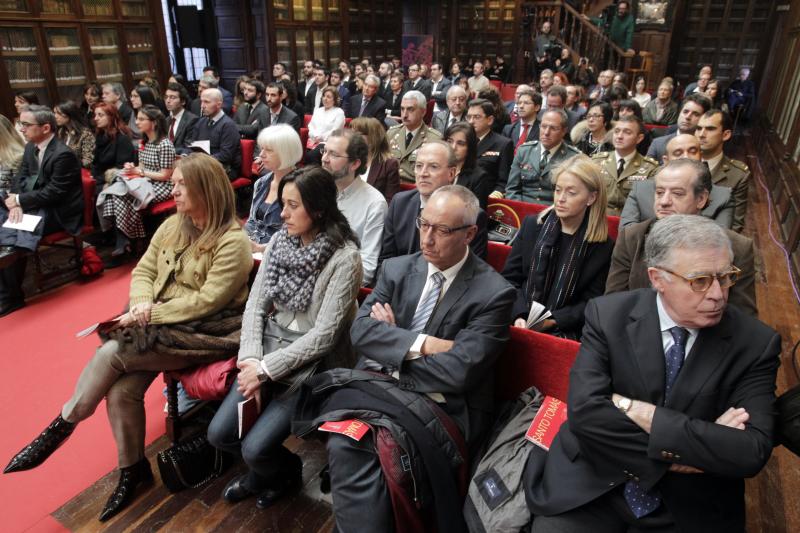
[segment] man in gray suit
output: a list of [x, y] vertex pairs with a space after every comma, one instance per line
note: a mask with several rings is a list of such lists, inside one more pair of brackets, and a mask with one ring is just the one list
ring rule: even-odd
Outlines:
[[[469, 445], [476, 445], [492, 421], [493, 365], [509, 336], [511, 308], [515, 295], [512, 286], [470, 251], [469, 244], [477, 232], [476, 221], [480, 210], [477, 198], [466, 188], [457, 185], [442, 187], [432, 194], [419, 218], [421, 253], [385, 260], [375, 288], [361, 306], [350, 332], [353, 346], [360, 356], [357, 368], [375, 370], [394, 376], [403, 390], [415, 392], [432, 400], [453, 420]], [[392, 505], [375, 449], [374, 436], [369, 433], [357, 442], [342, 435], [330, 434], [328, 445], [331, 485], [338, 531], [357, 532], [394, 531]]]
[[661, 162], [666, 152], [666, 146], [668, 142], [678, 134], [694, 134], [696, 128], [702, 115], [710, 109], [711, 105], [711, 101], [702, 93], [695, 93], [688, 96], [683, 100], [679, 114], [677, 124], [677, 130], [667, 135], [654, 139], [648, 150], [647, 156]]
[[[238, 108], [235, 114], [234, 118], [241, 136], [246, 139], [255, 139], [260, 131], [264, 128], [270, 125], [270, 114], [269, 109], [264, 102], [265, 86], [261, 81], [253, 79], [245, 82], [243, 92], [245, 103]], [[280, 89], [276, 88], [277, 93], [280, 95]]]
[[[655, 182], [651, 179], [635, 182], [622, 210], [620, 225], [622, 227], [655, 217], [654, 201], [656, 190]], [[712, 219], [723, 228], [730, 229], [733, 222], [734, 207], [731, 201], [731, 189], [728, 187], [712, 185], [705, 205], [698, 214]], [[675, 160], [687, 158], [699, 161], [701, 156], [700, 142], [695, 136], [687, 134], [679, 134], [668, 143], [664, 163]]]
[[451, 125], [457, 122], [466, 121], [467, 97], [466, 91], [461, 86], [451, 86], [447, 91], [446, 98], [447, 108], [443, 111], [434, 114], [432, 118], [431, 127], [444, 135], [445, 130]]

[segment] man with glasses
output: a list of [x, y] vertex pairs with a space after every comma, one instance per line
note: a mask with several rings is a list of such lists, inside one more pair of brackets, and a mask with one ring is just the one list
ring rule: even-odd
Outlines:
[[[649, 287], [650, 283], [645, 256], [645, 241], [656, 221], [677, 214], [700, 215], [707, 202], [712, 187], [711, 174], [706, 166], [694, 159], [680, 159], [670, 161], [655, 174], [654, 218], [621, 227], [615, 245], [606, 286], [606, 294], [640, 288]], [[753, 245], [753, 240], [727, 229], [723, 229], [731, 243], [733, 254], [733, 262], [741, 271], [738, 281], [731, 289], [728, 301], [753, 316], [757, 316], [754, 276], [755, 271]]]
[[538, 116], [542, 103], [542, 96], [535, 93], [532, 89], [528, 89], [516, 94], [516, 104], [515, 108], [518, 120], [516, 120], [511, 124], [506, 125], [503, 129], [503, 135], [511, 139], [516, 151], [524, 142], [534, 141], [539, 138], [539, 131], [540, 123]]
[[447, 108], [443, 111], [434, 114], [431, 123], [431, 128], [438, 130], [443, 136], [446, 129], [457, 122], [466, 121], [467, 117], [466, 111], [467, 105], [467, 93], [463, 88], [457, 85], [451, 85], [447, 91], [446, 98]]
[[337, 129], [331, 133], [322, 151], [322, 166], [332, 174], [338, 190], [337, 203], [339, 209], [345, 216], [360, 242], [360, 252], [363, 268], [363, 285], [370, 285], [374, 279], [382, 244], [384, 221], [387, 210], [387, 204], [383, 194], [367, 183], [361, 176], [367, 168], [368, 148], [365, 138], [359, 133], [349, 129]]
[[[397, 193], [392, 199], [384, 222], [382, 250], [380, 256], [380, 262], [392, 257], [416, 253], [420, 250], [419, 232], [415, 221], [425, 207], [432, 194], [441, 187], [452, 184], [455, 178], [456, 166], [456, 159], [452, 149], [448, 144], [440, 140], [433, 140], [424, 144], [418, 151], [414, 166], [416, 189]], [[470, 239], [470, 246], [474, 253], [482, 258], [486, 257], [488, 239], [486, 225], [487, 217], [485, 211], [481, 210], [477, 216], [475, 236]]]
[[[74, 235], [79, 234], [82, 226], [84, 202], [81, 181], [81, 167], [78, 159], [71, 149], [54, 135], [57, 126], [55, 116], [51, 109], [41, 105], [29, 105], [20, 113], [20, 123], [27, 142], [20, 167], [11, 187], [0, 205], [0, 316], [6, 315], [24, 306], [24, 295], [22, 288], [28, 252], [35, 252], [41, 237], [59, 231], [66, 231]], [[33, 215], [41, 217], [33, 232], [1, 227], [5, 222], [18, 223], [23, 221], [23, 215]]]
[[[477, 223], [481, 210], [476, 197], [464, 187], [452, 185], [442, 187], [428, 196], [422, 213], [415, 216], [421, 250], [411, 255], [389, 259], [383, 264], [375, 288], [361, 306], [350, 330], [353, 347], [360, 358], [356, 368], [384, 373], [397, 379], [395, 383], [412, 402], [435, 402], [463, 437], [471, 458], [492, 422], [492, 398], [494, 394], [493, 366], [509, 337], [508, 323], [515, 294], [511, 285], [471, 251], [470, 247], [478, 232]], [[358, 442], [342, 435], [331, 433], [327, 442], [334, 512], [338, 531], [357, 532], [394, 531], [393, 507], [384, 479], [373, 433], [369, 432]], [[449, 482], [449, 466], [445, 463], [426, 464], [424, 470], [438, 467], [444, 470], [442, 478], [417, 481], [440, 489], [434, 499], [445, 504], [433, 506], [453, 514], [436, 518], [452, 523], [454, 531], [466, 530], [461, 517], [461, 503], [455, 484]], [[446, 145], [438, 141], [424, 146], [417, 161], [427, 166], [446, 162]], [[432, 443], [425, 450], [438, 451], [442, 448]]]
[[567, 418], [547, 453], [535, 448], [525, 468], [526, 499], [534, 518], [533, 533], [569, 531], [615, 532], [636, 531], [745, 531], [744, 478], [755, 476], [766, 464], [773, 449], [776, 375], [781, 347], [780, 335], [727, 300], [739, 283], [736, 260], [731, 250], [730, 234], [705, 217], [674, 214], [655, 222], [644, 246], [647, 275], [652, 288], [602, 296], [588, 302], [582, 345], [570, 373]]
[[403, 92], [406, 93], [413, 90], [420, 91], [425, 96], [426, 100], [430, 99], [432, 87], [429, 81], [424, 79], [421, 75], [421, 69], [419, 64], [413, 64], [408, 67], [408, 78], [404, 83], [403, 88]]
[[168, 138], [173, 144], [177, 153], [183, 153], [194, 142], [195, 128], [199, 117], [185, 108], [189, 100], [189, 95], [185, 87], [178, 83], [169, 83], [166, 89], [164, 97], [164, 102], [169, 114], [167, 118], [168, 130]]

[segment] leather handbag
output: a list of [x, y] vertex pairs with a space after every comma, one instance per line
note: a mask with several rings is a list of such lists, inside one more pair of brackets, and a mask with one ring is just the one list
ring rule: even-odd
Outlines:
[[490, 218], [487, 223], [488, 240], [505, 244], [510, 244], [516, 236], [519, 229], [494, 218]]
[[[304, 332], [292, 330], [278, 324], [274, 317], [274, 314], [270, 314], [265, 321], [264, 326], [262, 346], [262, 354], [268, 354], [289, 346], [306, 333]], [[320, 358], [293, 372], [284, 378], [276, 380], [277, 382], [287, 386], [289, 388], [281, 394], [289, 394], [296, 391], [305, 380], [314, 374], [320, 362]]]
[[[777, 398], [776, 405], [778, 414], [777, 421], [777, 430], [778, 438], [775, 445], [781, 444], [800, 457], [800, 385], [796, 385]], [[800, 371], [796, 357], [798, 346], [800, 346], [800, 340], [793, 348], [791, 355], [791, 359], [793, 368], [797, 377], [800, 378]]]
[[180, 443], [158, 453], [157, 458], [157, 464], [163, 483], [172, 494], [188, 488], [196, 488], [201, 486], [221, 475], [232, 463], [231, 457], [212, 446], [204, 434], [199, 434], [184, 442]]

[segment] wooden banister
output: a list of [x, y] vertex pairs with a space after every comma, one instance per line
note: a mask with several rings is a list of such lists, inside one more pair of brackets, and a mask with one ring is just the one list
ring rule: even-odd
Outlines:
[[534, 59], [534, 43], [535, 35], [545, 20], [552, 21], [553, 31], [560, 43], [570, 49], [573, 56], [586, 57], [596, 67], [613, 69], [619, 72], [625, 72], [630, 68], [632, 59], [635, 54], [627, 52], [614, 43], [592, 22], [582, 17], [580, 13], [570, 5], [560, 0], [554, 0], [547, 2], [524, 1], [521, 7], [522, 39], [522, 49], [525, 53], [518, 56], [517, 65], [518, 81], [523, 81], [530, 77]]

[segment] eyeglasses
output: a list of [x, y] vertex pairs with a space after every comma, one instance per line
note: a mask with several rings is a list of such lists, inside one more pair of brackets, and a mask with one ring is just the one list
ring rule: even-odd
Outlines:
[[323, 157], [327, 155], [328, 157], [333, 158], [348, 158], [348, 156], [346, 155], [341, 155], [329, 150], [322, 148], [321, 150], [321, 154]]
[[430, 224], [421, 217], [416, 217], [415, 222], [416, 228], [424, 231], [430, 229], [431, 229], [438, 235], [444, 237], [448, 236], [457, 231], [469, 228], [473, 225], [465, 225], [453, 228], [444, 225]]
[[710, 289], [713, 284], [714, 278], [718, 281], [721, 288], [727, 288], [732, 286], [736, 283], [742, 271], [733, 265], [731, 270], [727, 272], [687, 277], [667, 269], [659, 267], [659, 269], [674, 275], [686, 281], [694, 292], [705, 292]]
[[33, 126], [37, 126], [41, 125], [37, 123], [21, 122], [20, 121], [20, 126], [23, 128], [27, 128]]
[[585, 115], [587, 119], [598, 119], [603, 118], [603, 115], [601, 114], [587, 114]]

